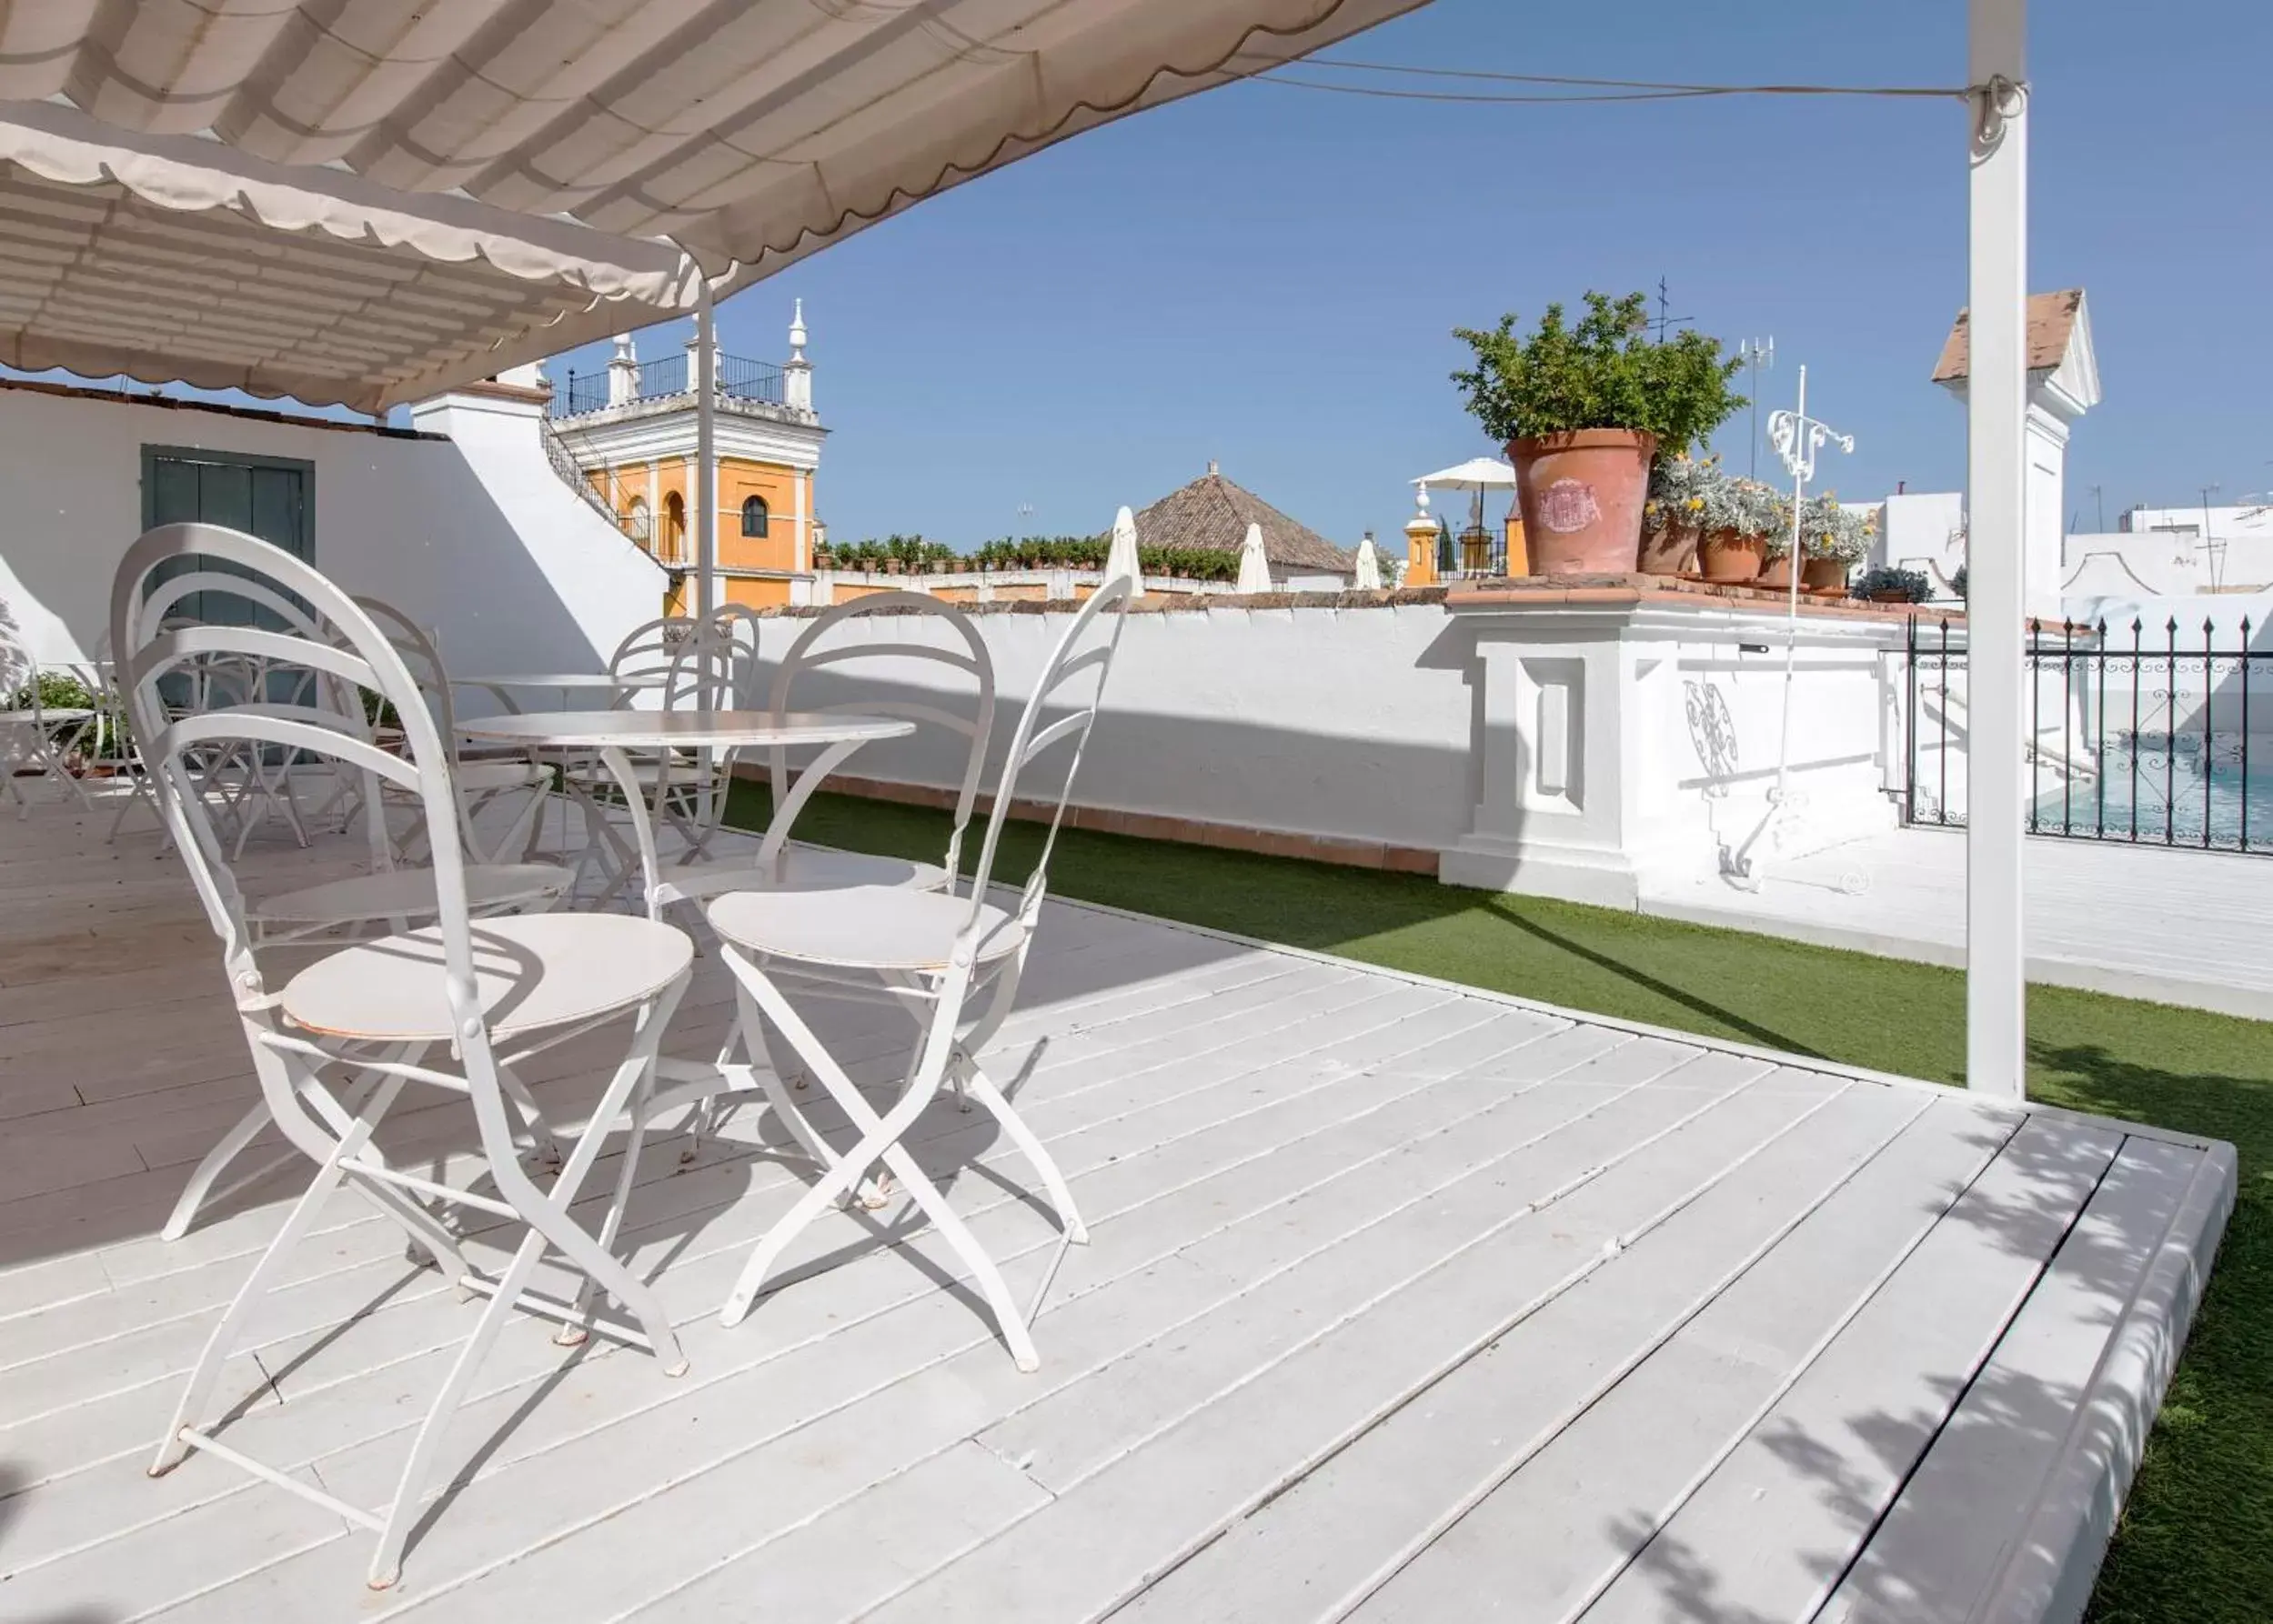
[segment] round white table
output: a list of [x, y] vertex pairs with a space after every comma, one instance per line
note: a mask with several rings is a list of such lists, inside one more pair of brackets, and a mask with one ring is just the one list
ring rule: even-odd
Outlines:
[[[596, 752], [620, 788], [630, 815], [649, 917], [660, 915], [656, 891], [659, 870], [652, 817], [626, 750], [731, 752], [743, 748], [821, 747], [821, 753], [808, 770], [818, 780], [864, 744], [910, 736], [916, 723], [900, 717], [820, 712], [600, 710], [498, 716], [459, 723], [460, 731], [472, 739], [518, 744], [538, 751]], [[729, 1063], [724, 1054], [714, 1063], [659, 1058], [656, 1075], [676, 1086], [653, 1095], [642, 1121], [682, 1105], [699, 1105], [721, 1093], [775, 1090], [782, 1085], [769, 1066]], [[598, 900], [605, 906], [623, 882], [634, 854], [624, 847], [605, 811], [578, 779], [563, 775], [571, 793], [582, 806], [593, 839], [587, 855], [595, 855], [602, 839], [613, 847], [619, 868]], [[655, 793], [659, 804], [667, 793], [669, 774], [658, 773]]]
[[[654, 791], [657, 805], [649, 806], [625, 751], [702, 752], [716, 758], [744, 748], [822, 747], [813, 767], [822, 777], [863, 744], [908, 736], [916, 730], [911, 719], [832, 712], [606, 710], [525, 713], [460, 720], [458, 728], [467, 738], [551, 752], [596, 753], [624, 794], [638, 844], [636, 853], [623, 846], [605, 811], [573, 776], [563, 776], [570, 793], [581, 804], [594, 838], [588, 856], [603, 840], [613, 848], [618, 869], [601, 900], [611, 897], [636, 858], [643, 877], [650, 916], [657, 912], [653, 892], [659, 867], [652, 826], [670, 783], [668, 772], [658, 772]], [[699, 839], [685, 856], [699, 855]]]
[[[514, 697], [517, 692], [547, 691], [558, 694], [561, 711], [584, 704], [604, 703], [612, 709], [629, 706], [636, 692], [663, 688], [670, 679], [664, 672], [648, 671], [619, 676], [604, 672], [529, 673], [457, 677], [450, 679], [452, 688], [479, 688], [487, 691], [508, 716], [525, 714]], [[525, 857], [535, 857], [551, 837], [547, 832], [551, 812], [545, 810], [532, 832]], [[565, 808], [558, 837], [564, 846], [568, 839]], [[469, 737], [462, 726], [458, 730], [461, 737]]]

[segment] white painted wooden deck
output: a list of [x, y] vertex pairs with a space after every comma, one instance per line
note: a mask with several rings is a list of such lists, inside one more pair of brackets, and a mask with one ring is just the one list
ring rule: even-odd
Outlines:
[[[1068, 1170], [1095, 1238], [1066, 1257], [1034, 1328], [1044, 1367], [1021, 1377], [933, 1238], [890, 1213], [834, 1217], [810, 1231], [790, 1280], [730, 1332], [714, 1312], [749, 1244], [800, 1186], [757, 1113], [686, 1168], [666, 1140], [645, 1158], [626, 1237], [682, 1325], [692, 1370], [673, 1381], [637, 1352], [560, 1349], [535, 1320], [508, 1329], [452, 1435], [457, 1480], [413, 1541], [397, 1589], [365, 1589], [371, 1536], [205, 1455], [156, 1481], [142, 1470], [196, 1351], [295, 1189], [288, 1172], [171, 1246], [154, 1236], [189, 1166], [253, 1097], [210, 937], [179, 870], [145, 834], [106, 847], [103, 825], [45, 807], [0, 834], [0, 1618], [43, 1621], [330, 1619], [1143, 1620], [1999, 1620], [2074, 1616], [2225, 1218], [2235, 1175], [2228, 1149], [2052, 1113], [1985, 1109], [1961, 1094], [1599, 1021], [1109, 912], [1053, 905], [998, 1067]], [[381, 1501], [417, 1420], [473, 1314], [347, 1193], [267, 1308], [225, 1439], [357, 1502]], [[1055, 1234], [988, 1121], [942, 1104], [919, 1128], [920, 1153], [1023, 1293], [1037, 1287]], [[389, 1119], [391, 1157], [463, 1171], [464, 1106], [450, 1102]], [[669, 1052], [709, 1053], [729, 1007], [714, 964], [680, 1009]], [[557, 1051], [538, 1090], [567, 1116], [603, 1051], [588, 1042]], [[850, 1029], [832, 1028], [883, 1076], [900, 1034]], [[323, 859], [283, 849], [258, 865], [300, 879]]]

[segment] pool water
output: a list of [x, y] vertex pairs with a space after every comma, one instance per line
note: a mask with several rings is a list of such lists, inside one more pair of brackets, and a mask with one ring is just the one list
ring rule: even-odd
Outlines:
[[2172, 752], [2157, 736], [2135, 743], [2110, 739], [2103, 749], [2099, 777], [2062, 780], [2048, 767], [2037, 769], [2034, 830], [2039, 833], [2273, 853], [2273, 740], [2252, 739], [2247, 773], [2243, 769], [2238, 735], [2214, 738], [2206, 772], [2202, 741], [2182, 739]]

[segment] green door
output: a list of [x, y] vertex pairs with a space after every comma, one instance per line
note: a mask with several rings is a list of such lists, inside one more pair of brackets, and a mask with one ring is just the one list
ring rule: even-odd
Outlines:
[[[312, 464], [302, 460], [262, 457], [191, 448], [146, 446], [142, 450], [144, 529], [168, 523], [206, 522], [248, 533], [313, 564]], [[253, 618], [251, 605], [226, 593], [198, 593], [183, 601], [181, 613], [216, 624], [242, 624]], [[185, 558], [165, 567], [161, 579], [199, 568], [236, 573], [222, 562]]]

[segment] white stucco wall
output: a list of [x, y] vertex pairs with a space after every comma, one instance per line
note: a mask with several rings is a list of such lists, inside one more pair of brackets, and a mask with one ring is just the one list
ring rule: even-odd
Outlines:
[[546, 464], [533, 412], [517, 403], [454, 396], [420, 416], [422, 426], [448, 430], [455, 440], [392, 436], [294, 420], [153, 405], [110, 396], [0, 388], [0, 601], [41, 659], [60, 663], [89, 658], [104, 633], [116, 565], [142, 529], [141, 454], [144, 446], [180, 446], [297, 459], [312, 464], [315, 563], [347, 591], [385, 597], [439, 633], [444, 656], [459, 670], [598, 669], [630, 627], [660, 612], [664, 578], [660, 569], [570, 492]]
[[1966, 509], [1962, 492], [1910, 492], [1889, 495], [1884, 501], [1878, 536], [1867, 562], [1870, 566], [1890, 566], [1923, 571], [1935, 585], [1936, 596], [1953, 596], [1947, 584], [1966, 561]]
[[[1452, 612], [1435, 603], [1366, 608], [1219, 606], [1131, 616], [1076, 799], [1087, 807], [1441, 853], [1448, 879], [1629, 906], [1643, 866], [1715, 870], [1720, 854], [1756, 826], [1776, 771], [1783, 697], [1781, 621], [1770, 615], [1705, 610]], [[1892, 622], [1804, 621], [1791, 754], [1795, 780], [1828, 817], [1855, 831], [1889, 825], [1898, 744], [1888, 730], [1896, 685], [1887, 657], [1901, 637]], [[1000, 613], [974, 617], [998, 676], [997, 759], [1067, 616]], [[848, 705], [887, 691], [935, 697], [957, 690], [957, 678], [934, 662], [883, 662], [808, 677], [792, 702]], [[945, 787], [960, 772], [960, 742], [930, 729], [915, 738], [863, 750], [846, 770], [863, 777]], [[949, 645], [938, 622], [882, 616], [854, 623], [862, 637]], [[769, 672], [807, 619], [760, 622], [760, 660]], [[1020, 794], [1055, 790], [1047, 778]]]
[[[1258, 828], [1434, 848], [1448, 844], [1463, 826], [1469, 779], [1470, 700], [1461, 661], [1442, 608], [1425, 605], [1352, 610], [1225, 607], [1128, 617], [1105, 704], [1078, 789], [1082, 804]], [[1000, 710], [987, 785], [991, 789], [1011, 728], [1069, 615], [992, 614], [974, 617], [995, 665]], [[960, 776], [960, 742], [934, 729], [911, 739], [863, 749], [846, 770], [865, 777], [944, 787]], [[882, 689], [950, 692], [955, 677], [936, 663], [880, 661], [839, 681], [819, 672], [794, 694], [833, 704]], [[926, 643], [954, 647], [937, 622], [881, 615], [852, 622], [856, 635], [886, 644], [920, 634]], [[809, 620], [787, 618], [761, 622], [760, 658], [769, 667]], [[1038, 779], [1021, 795], [1054, 791], [1055, 779]]]

